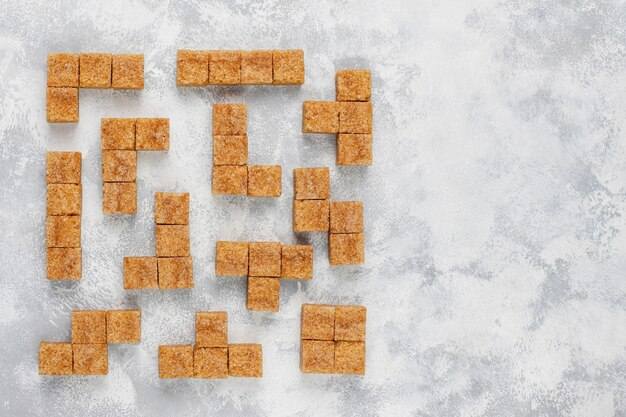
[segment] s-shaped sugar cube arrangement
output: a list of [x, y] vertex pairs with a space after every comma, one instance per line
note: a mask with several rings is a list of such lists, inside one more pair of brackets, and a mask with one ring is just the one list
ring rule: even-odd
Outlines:
[[[178, 192], [159, 192], [155, 193], [156, 255], [130, 254], [123, 259], [123, 287], [127, 291], [174, 290], [194, 287], [193, 260], [190, 254], [190, 194], [182, 190]], [[365, 258], [363, 202], [357, 201], [331, 201], [329, 167], [294, 169], [293, 233], [328, 232], [329, 262], [332, 266], [364, 264]], [[71, 312], [72, 332], [71, 342], [41, 342], [39, 350], [39, 374], [48, 376], [103, 375], [108, 374], [108, 345], [118, 343], [141, 343], [141, 310], [83, 310]], [[313, 246], [271, 242], [245, 242], [217, 241], [215, 256], [215, 275], [247, 278], [247, 309], [272, 313], [280, 311], [280, 279], [313, 280]], [[101, 118], [102, 182], [102, 209], [105, 216], [135, 215], [137, 211], [137, 151], [168, 151], [170, 143], [169, 119], [159, 115], [152, 118]], [[196, 312], [196, 344], [160, 345], [158, 351], [159, 378], [196, 378], [263, 377], [263, 357], [261, 344], [228, 344], [228, 312]], [[371, 73], [365, 69], [343, 69], [336, 73], [336, 101], [307, 101], [303, 102], [302, 133], [336, 134], [336, 165], [368, 166], [372, 164], [372, 132]], [[53, 281], [82, 279], [81, 217], [82, 213], [81, 152], [48, 152], [46, 156], [47, 213], [46, 228], [47, 279]], [[51, 123], [79, 122], [79, 88], [144, 89], [144, 56], [139, 54], [77, 53], [48, 54], [46, 109], [47, 120]], [[218, 85], [300, 85], [304, 83], [304, 50], [204, 51], [178, 50], [176, 84], [179, 88]], [[301, 314], [301, 372], [306, 373], [365, 375], [366, 307], [303, 304]], [[212, 190], [213, 195], [241, 195], [253, 198], [279, 198], [282, 194], [282, 170], [280, 165], [249, 165], [247, 119], [247, 106], [243, 103], [215, 103], [212, 110], [213, 131]]]

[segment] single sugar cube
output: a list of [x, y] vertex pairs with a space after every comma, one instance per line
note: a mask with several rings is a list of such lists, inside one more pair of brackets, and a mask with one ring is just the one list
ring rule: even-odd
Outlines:
[[293, 209], [293, 228], [294, 232], [306, 232], [329, 231], [329, 200], [294, 200]]
[[81, 168], [82, 160], [80, 152], [46, 152], [46, 181], [48, 184], [53, 183], [64, 183], [81, 184]]
[[301, 340], [301, 370], [305, 373], [316, 373], [329, 374], [333, 372], [334, 366], [334, 342], [330, 341], [312, 340]]
[[107, 343], [139, 343], [141, 340], [141, 311], [137, 310], [109, 310], [107, 313]]
[[209, 51], [209, 84], [218, 85], [236, 85], [241, 83], [241, 51], [227, 51]]
[[372, 114], [373, 110], [371, 102], [341, 102], [340, 105], [339, 133], [368, 134], [372, 134]]
[[279, 197], [282, 192], [282, 170], [280, 165], [250, 165], [248, 168], [248, 197]]
[[356, 342], [340, 341], [335, 344], [335, 362], [334, 373], [343, 374], [358, 374], [362, 375], [365, 374], [365, 342]]
[[371, 74], [370, 70], [339, 70], [336, 74], [336, 101], [369, 101], [371, 94]]
[[278, 242], [251, 242], [249, 245], [249, 276], [274, 277], [280, 277], [281, 273], [281, 244]]
[[309, 245], [282, 245], [281, 266], [281, 277], [289, 279], [311, 279], [313, 272], [313, 246]]
[[46, 219], [46, 244], [48, 248], [78, 248], [81, 244], [81, 216], [48, 216]]
[[259, 85], [272, 84], [273, 80], [273, 56], [271, 51], [253, 50], [255, 51], [242, 51], [241, 70], [241, 84], [255, 84]]
[[112, 56], [112, 88], [119, 89], [144, 89], [144, 54], [121, 54]]
[[353, 166], [370, 166], [372, 162], [373, 147], [371, 134], [339, 134], [337, 140], [336, 165]]
[[111, 88], [112, 63], [112, 55], [104, 53], [80, 53], [80, 88]]
[[72, 344], [83, 344], [87, 343], [94, 344], [107, 343], [107, 327], [106, 322], [107, 312], [104, 310], [76, 310], [71, 312], [72, 332]]
[[351, 341], [365, 341], [366, 317], [366, 307], [362, 306], [336, 306], [335, 311], [335, 325], [334, 340]]
[[167, 151], [169, 148], [170, 137], [169, 130], [170, 126], [168, 118], [141, 118], [136, 120], [136, 150]]
[[65, 248], [49, 247], [46, 252], [47, 254], [47, 279], [52, 280], [77, 280], [81, 278], [82, 274], [82, 251], [80, 247], [72, 248]]
[[61, 53], [58, 54], [48, 54], [48, 70], [47, 83], [48, 87], [79, 87], [79, 54]]
[[71, 375], [73, 372], [73, 362], [72, 347], [71, 343], [47, 342], [41, 342], [39, 348], [39, 375], [60, 376]]
[[192, 345], [160, 345], [158, 352], [159, 378], [189, 378], [193, 377], [193, 365], [194, 357]]
[[247, 195], [247, 166], [238, 166], [224, 165], [222, 166], [213, 166], [212, 185], [212, 193], [219, 195]]
[[73, 368], [74, 374], [81, 375], [108, 375], [108, 345], [99, 343], [97, 344], [72, 344], [73, 352]]
[[208, 52], [204, 51], [184, 50], [177, 50], [177, 76], [176, 81], [178, 86], [204, 86], [208, 85], [209, 79], [209, 71]]
[[217, 135], [213, 137], [213, 165], [246, 165], [248, 162], [248, 140], [247, 135], [225, 136]]
[[263, 377], [263, 370], [262, 347], [260, 344], [230, 344], [228, 349], [229, 359], [229, 375], [237, 377]]
[[158, 224], [172, 224], [185, 225], [189, 224], [189, 193], [157, 192], [155, 195], [155, 222]]
[[195, 378], [228, 378], [228, 347], [198, 347], [196, 344], [194, 351], [193, 365]]
[[304, 50], [273, 50], [273, 84], [303, 84], [305, 76], [304, 71]]
[[294, 171], [294, 198], [298, 200], [315, 199], [325, 200], [330, 198], [330, 173], [329, 168], [296, 168]]
[[136, 180], [137, 160], [136, 151], [132, 150], [102, 150], [102, 180], [105, 182], [132, 182]]
[[101, 121], [101, 148], [104, 150], [135, 150], [135, 141], [136, 119], [132, 118], [103, 118]]
[[196, 336], [195, 334], [196, 346], [203, 347], [224, 347], [228, 346], [228, 316], [226, 312], [222, 311], [217, 311], [213, 312], [196, 312], [195, 318]]
[[108, 182], [103, 184], [103, 210], [104, 214], [136, 214], [137, 210], [137, 190], [135, 182]]
[[248, 260], [249, 246], [247, 242], [218, 241], [216, 245], [215, 272], [217, 276], [248, 276]]
[[232, 136], [243, 135], [247, 135], [247, 106], [244, 104], [214, 104], [213, 107], [212, 119], [213, 123], [213, 135]]
[[82, 189], [80, 184], [47, 184], [47, 215], [80, 215], [82, 207]]
[[79, 118], [79, 99], [78, 88], [72, 87], [47, 87], [46, 110], [47, 122], [54, 123], [78, 122]]
[[255, 311], [269, 311], [278, 312], [280, 304], [279, 300], [280, 286], [279, 278], [267, 277], [259, 277], [251, 276], [248, 278], [247, 299], [247, 309]]
[[166, 258], [158, 258], [158, 276], [159, 288], [162, 290], [193, 288], [194, 284], [193, 277], [193, 263], [191, 257], [170, 257]]
[[341, 234], [331, 233], [329, 236], [329, 260], [331, 265], [349, 265], [364, 264], [364, 237], [363, 233], [345, 234]]
[[156, 224], [156, 251], [157, 257], [183, 257], [190, 256], [190, 240], [189, 225], [166, 225]]
[[343, 202], [330, 202], [330, 233], [362, 233], [364, 229], [363, 218], [363, 203], [359, 201], [347, 201]]
[[124, 289], [130, 290], [135, 289], [156, 289], [159, 287], [158, 282], [158, 274], [157, 257], [124, 257], [124, 269], [123, 273], [124, 277]]
[[331, 305], [303, 304], [302, 306], [301, 319], [301, 339], [322, 340], [332, 341], [334, 339], [335, 317], [335, 307]]
[[339, 122], [340, 104], [336, 102], [318, 101], [304, 101], [303, 106], [302, 131], [305, 133], [339, 133]]

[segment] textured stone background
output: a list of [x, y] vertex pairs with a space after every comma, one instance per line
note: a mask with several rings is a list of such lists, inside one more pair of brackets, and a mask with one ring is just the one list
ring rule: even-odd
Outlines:
[[[623, 0], [571, 1], [272, 1], [253, 2], [207, 1], [47, 1], [22, 2], [2, 0], [0, 10], [0, 416], [174, 416], [322, 416], [626, 416], [626, 137], [626, 4]], [[333, 199], [363, 199], [366, 210], [366, 266], [358, 268], [329, 268], [325, 236], [310, 236], [316, 250], [314, 279], [309, 283], [283, 282], [279, 314], [251, 313], [245, 310], [245, 280], [214, 277], [214, 246], [217, 239], [303, 241], [291, 232], [292, 168], [302, 166], [331, 166]], [[68, 340], [71, 309], [141, 307], [144, 331], [142, 344], [111, 347], [108, 377], [40, 378], [37, 373], [37, 350], [40, 340]], [[230, 314], [231, 341], [263, 343], [265, 378], [257, 379], [159, 381], [156, 356], [158, 344], [193, 342], [193, 311], [225, 308]], [[333, 136], [302, 135], [300, 125], [302, 100], [334, 98], [334, 71], [354, 67], [372, 68], [375, 115], [375, 163], [370, 169], [335, 167]], [[83, 280], [77, 283], [52, 283], [45, 280], [45, 210], [44, 157], [46, 150], [81, 150], [84, 158]], [[63, 51], [144, 52], [146, 89], [141, 92], [81, 90], [80, 124], [60, 126], [45, 123], [46, 53]], [[122, 257], [154, 254], [153, 193], [159, 190], [191, 191], [191, 228], [196, 287], [191, 291], [128, 293], [122, 289]], [[174, 84], [175, 52], [178, 48], [253, 49], [304, 48], [307, 80], [304, 86], [179, 89]], [[302, 302], [361, 303], [368, 307], [367, 375], [363, 377], [301, 375], [299, 368], [299, 313]], [[171, 117], [171, 151], [139, 155], [139, 214], [133, 217], [102, 216], [99, 134], [100, 117]], [[282, 163], [284, 195], [279, 199], [266, 201], [211, 196], [211, 103], [244, 101], [249, 107], [250, 156], [253, 163]]]

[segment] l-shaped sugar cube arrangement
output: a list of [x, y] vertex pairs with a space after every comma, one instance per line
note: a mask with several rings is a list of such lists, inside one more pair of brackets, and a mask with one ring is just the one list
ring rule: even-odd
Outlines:
[[[186, 192], [156, 192], [155, 197], [156, 255], [131, 254], [123, 259], [123, 288], [129, 291], [186, 289], [194, 287], [189, 224], [190, 194]], [[357, 265], [365, 263], [363, 203], [359, 201], [331, 201], [329, 167], [294, 169], [293, 233], [327, 232], [330, 266]], [[313, 246], [267, 242], [217, 241], [215, 256], [215, 275], [221, 277], [245, 277], [247, 281], [247, 310], [278, 313], [281, 279], [313, 280]], [[39, 374], [48, 376], [103, 375], [108, 374], [108, 344], [141, 342], [141, 310], [85, 310], [71, 312], [72, 332], [71, 342], [41, 342], [39, 349]], [[53, 281], [82, 279], [81, 217], [82, 213], [81, 152], [48, 152], [46, 156], [46, 232], [47, 279]], [[169, 119], [160, 116], [152, 118], [101, 118], [102, 182], [102, 207], [104, 215], [133, 215], [137, 213], [137, 151], [168, 151], [170, 143]], [[158, 351], [159, 378], [196, 378], [263, 377], [263, 357], [261, 344], [229, 344], [227, 312], [196, 312], [196, 340], [194, 345], [160, 345]], [[372, 134], [371, 73], [364, 69], [344, 69], [336, 73], [336, 101], [307, 101], [303, 103], [302, 132], [336, 134], [336, 165], [368, 166], [372, 164]], [[144, 89], [144, 55], [118, 55], [102, 53], [61, 53], [48, 55], [48, 74], [46, 101], [47, 121], [53, 123], [79, 121], [79, 88]], [[176, 84], [180, 88], [216, 85], [300, 85], [304, 83], [304, 50], [234, 51], [200, 51], [178, 50]], [[305, 373], [365, 375], [366, 307], [302, 304], [300, 370]], [[248, 165], [247, 105], [242, 103], [215, 103], [213, 107], [212, 194], [217, 195], [242, 195], [255, 198], [279, 198], [282, 194], [282, 170], [280, 165]]]

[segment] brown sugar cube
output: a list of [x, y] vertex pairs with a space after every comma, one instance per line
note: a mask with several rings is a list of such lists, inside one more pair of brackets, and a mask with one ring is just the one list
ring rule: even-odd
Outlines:
[[169, 149], [170, 136], [169, 133], [169, 118], [141, 118], [136, 120], [136, 150], [143, 150], [166, 151]]
[[322, 340], [332, 341], [334, 338], [335, 307], [331, 305], [303, 304], [302, 306], [301, 319], [301, 339]]
[[256, 51], [242, 51], [241, 68], [241, 84], [258, 84], [256, 85], [272, 84], [273, 80], [273, 64], [272, 51], [254, 50]]
[[193, 365], [195, 378], [228, 378], [228, 348], [224, 347], [200, 347], [196, 346], [194, 349], [194, 358]]
[[81, 184], [81, 165], [82, 161], [80, 152], [46, 152], [46, 183], [64, 183]]
[[47, 342], [41, 342], [39, 349], [39, 375], [60, 376], [71, 375], [73, 372], [73, 362], [72, 347], [71, 343]]
[[103, 53], [80, 53], [80, 88], [111, 88], [112, 61], [112, 55]]
[[363, 203], [359, 201], [347, 201], [343, 202], [330, 202], [330, 233], [362, 233], [364, 229], [363, 220]]
[[330, 198], [330, 173], [329, 168], [296, 168], [294, 171], [294, 198], [298, 200], [315, 199], [325, 200]]
[[248, 162], [248, 140], [247, 135], [229, 136], [222, 136], [218, 135], [213, 137], [213, 165], [246, 165]]
[[209, 84], [218, 85], [235, 85], [240, 84], [241, 80], [240, 76], [241, 72], [241, 51], [210, 51], [209, 56]]
[[270, 165], [266, 166], [256, 165], [250, 165], [248, 168], [248, 197], [279, 197], [282, 192], [282, 170], [280, 165]]
[[304, 232], [329, 231], [329, 204], [328, 200], [294, 200], [293, 211], [293, 228], [294, 232]]
[[136, 151], [132, 150], [104, 150], [102, 153], [102, 180], [105, 182], [132, 182], [136, 180], [137, 161], [136, 156]]
[[141, 340], [141, 311], [137, 310], [109, 310], [107, 313], [107, 343], [139, 343]]
[[47, 184], [47, 215], [81, 215], [82, 199], [82, 190], [80, 184]]
[[245, 242], [240, 242], [218, 241], [216, 245], [215, 272], [217, 276], [248, 276], [248, 259], [249, 245]]
[[351, 341], [365, 341], [366, 317], [366, 307], [360, 306], [336, 306], [335, 311], [335, 325], [334, 340]]
[[339, 103], [335, 102], [319, 101], [305, 101], [303, 104], [303, 108], [302, 131], [305, 133], [339, 133], [339, 116], [340, 108]]
[[192, 345], [160, 345], [158, 352], [159, 374], [159, 378], [189, 378], [193, 377], [193, 370], [194, 354]]
[[247, 195], [247, 166], [238, 166], [224, 165], [222, 166], [213, 166], [212, 187], [212, 193], [220, 195]]
[[369, 101], [371, 94], [371, 74], [370, 70], [339, 70], [336, 74], [336, 101]]
[[263, 377], [263, 370], [262, 347], [260, 344], [230, 344], [228, 349], [229, 363], [229, 375], [237, 377]]
[[82, 274], [82, 251], [80, 247], [75, 248], [47, 248], [47, 278], [50, 280], [77, 280], [81, 278]]
[[112, 88], [119, 89], [144, 89], [144, 55], [135, 54], [112, 55]]
[[249, 276], [275, 277], [280, 277], [281, 273], [281, 244], [278, 242], [251, 242], [249, 245]]
[[79, 54], [60, 53], [58, 54], [48, 54], [48, 70], [47, 83], [48, 87], [79, 87]]
[[364, 264], [364, 237], [363, 233], [347, 234], [341, 234], [331, 233], [329, 236], [329, 260], [331, 265], [349, 265]]
[[89, 343], [94, 344], [107, 343], [107, 327], [106, 322], [107, 312], [104, 310], [77, 310], [71, 312], [72, 332], [72, 337], [71, 339], [73, 344], [82, 344]]
[[209, 73], [208, 52], [204, 51], [182, 50], [177, 50], [177, 75], [176, 82], [178, 86], [204, 86], [208, 85], [209, 77]]
[[190, 240], [189, 225], [166, 225], [156, 224], [156, 252], [158, 257], [183, 257], [190, 256]]
[[351, 133], [355, 134], [359, 133], [364, 134], [372, 134], [372, 104], [369, 102], [340, 102], [339, 133]]
[[278, 312], [280, 303], [279, 301], [280, 285], [279, 278], [267, 277], [255, 277], [251, 276], [248, 278], [247, 299], [247, 309], [255, 311], [269, 311]]
[[159, 288], [162, 290], [193, 288], [194, 284], [193, 277], [193, 263], [191, 257], [171, 257], [167, 258], [158, 258], [158, 276]]
[[372, 157], [373, 151], [372, 138], [372, 134], [339, 134], [337, 140], [336, 165], [359, 166], [368, 166], [372, 164]]
[[340, 341], [335, 344], [335, 362], [334, 373], [343, 374], [358, 374], [362, 375], [365, 374], [365, 342], [356, 342]]
[[228, 316], [226, 312], [220, 311], [214, 312], [196, 312], [195, 319], [196, 333], [195, 337], [196, 341], [196, 346], [201, 347], [226, 347], [228, 344]]
[[112, 182], [110, 183], [103, 183], [103, 210], [104, 214], [136, 214], [137, 210], [137, 192], [136, 183], [132, 182]]
[[313, 246], [307, 245], [282, 245], [281, 277], [289, 279], [311, 279], [313, 271]]
[[184, 225], [189, 224], [189, 193], [157, 192], [155, 195], [155, 222], [158, 224], [180, 224]]
[[108, 348], [107, 344], [101, 343], [95, 344], [72, 344], [73, 356], [73, 373], [79, 375], [108, 375]]
[[51, 123], [78, 122], [79, 118], [79, 101], [78, 88], [70, 87], [47, 87], [46, 112], [47, 121]]
[[247, 106], [244, 104], [214, 104], [212, 116], [213, 124], [213, 136], [229, 136], [246, 135], [247, 131]]
[[334, 366], [335, 345], [333, 341], [310, 340], [301, 340], [301, 370], [305, 373], [316, 373], [329, 374], [333, 372]]
[[130, 290], [135, 289], [155, 289], [159, 288], [158, 281], [157, 257], [124, 257], [124, 289]]
[[81, 246], [81, 216], [48, 216], [46, 220], [46, 243], [47, 247], [68, 248], [76, 248]]
[[101, 148], [104, 150], [135, 150], [135, 141], [136, 119], [130, 118], [112, 118], [104, 119], [101, 120]]
[[304, 84], [304, 50], [273, 50], [273, 84]]

